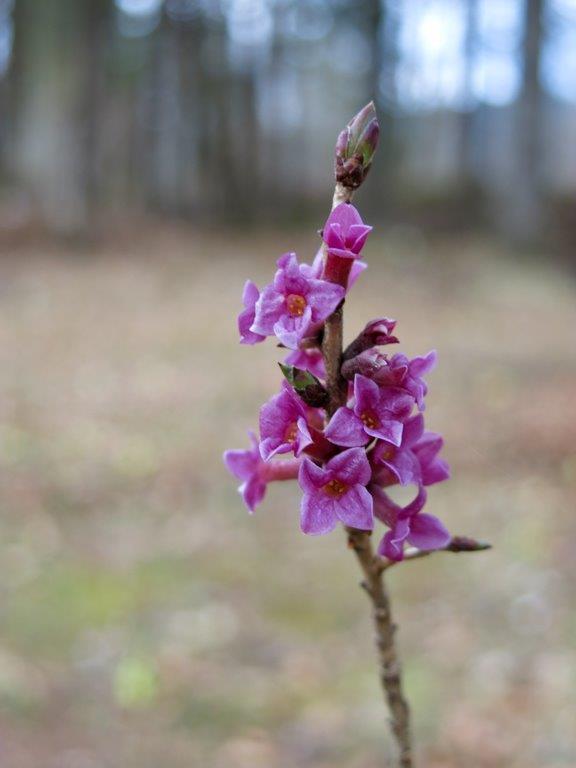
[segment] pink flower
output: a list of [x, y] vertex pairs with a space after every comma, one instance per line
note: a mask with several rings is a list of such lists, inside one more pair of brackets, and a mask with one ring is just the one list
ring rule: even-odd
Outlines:
[[278, 263], [279, 267], [272, 284], [264, 288], [255, 306], [255, 319], [249, 330], [253, 333], [266, 336], [276, 335], [283, 344], [291, 349], [297, 349], [300, 341], [305, 337], [310, 328], [321, 323], [334, 311], [344, 296], [344, 290], [341, 286], [322, 280], [306, 277], [302, 272], [294, 253], [283, 255]]
[[350, 203], [341, 203], [332, 210], [324, 226], [323, 233], [323, 239], [327, 246], [328, 255], [349, 259], [356, 259], [360, 253], [372, 228], [364, 224], [360, 215], [355, 207]]
[[383, 490], [377, 487], [371, 486], [370, 490], [374, 499], [374, 514], [390, 528], [381, 541], [378, 548], [378, 554], [398, 562], [403, 559], [404, 542], [407, 542], [421, 550], [427, 551], [441, 548], [447, 545], [451, 538], [449, 533], [439, 519], [432, 515], [421, 513], [428, 497], [424, 488], [420, 487], [417, 497], [405, 507], [401, 507], [391, 500]]
[[421, 481], [423, 485], [428, 486], [445, 480], [450, 477], [450, 468], [447, 462], [439, 457], [437, 455], [442, 448], [444, 443], [442, 436], [436, 433], [426, 431], [423, 435], [412, 448], [412, 451], [416, 457], [419, 463], [421, 472]]
[[425, 408], [424, 398], [428, 391], [427, 384], [422, 377], [433, 369], [437, 360], [437, 353], [433, 350], [426, 355], [410, 359], [402, 354], [395, 354], [390, 360], [386, 360], [384, 364], [371, 377], [381, 386], [394, 386], [404, 389], [413, 396], [421, 411]]
[[424, 431], [424, 420], [422, 414], [417, 414], [405, 421], [401, 444], [397, 447], [388, 443], [378, 442], [371, 455], [371, 462], [373, 466], [373, 481], [380, 486], [389, 486], [398, 483], [403, 486], [413, 484], [428, 486], [448, 479], [450, 475], [449, 465], [437, 455], [443, 446], [443, 438], [438, 434]]
[[263, 459], [267, 461], [276, 454], [292, 452], [298, 457], [305, 448], [313, 442], [306, 419], [307, 410], [304, 404], [294, 393], [291, 389], [284, 388], [279, 394], [272, 397], [260, 410], [260, 432], [261, 436], [260, 453]]
[[269, 482], [295, 479], [298, 475], [300, 460], [291, 460], [266, 463], [262, 460], [257, 439], [253, 432], [249, 432], [252, 448], [244, 450], [229, 450], [224, 453], [223, 459], [228, 470], [242, 482], [238, 489], [249, 511], [253, 512], [263, 499]]
[[299, 473], [299, 483], [304, 493], [301, 506], [301, 529], [305, 534], [318, 535], [330, 532], [339, 521], [345, 525], [363, 530], [373, 530], [373, 499], [365, 487], [370, 480], [371, 470], [364, 450], [356, 448], [344, 451], [331, 459], [321, 468], [305, 457]]
[[361, 375], [356, 375], [354, 381], [354, 402], [352, 407], [341, 407], [335, 413], [325, 431], [326, 437], [335, 444], [347, 447], [364, 446], [374, 437], [399, 446], [401, 442], [403, 427], [402, 420], [408, 417], [413, 406], [413, 398], [401, 391], [391, 388], [380, 388], [376, 383]]
[[350, 351], [355, 352], [354, 347], [361, 338], [362, 334], [350, 346], [346, 351], [346, 358], [342, 368], [342, 373], [345, 378], [351, 379], [355, 374], [360, 374], [371, 379], [381, 386], [400, 388], [413, 396], [421, 411], [425, 408], [424, 398], [428, 390], [426, 383], [422, 377], [433, 369], [436, 363], [437, 356], [435, 351], [431, 351], [427, 355], [411, 359], [400, 353], [396, 354], [390, 359], [375, 348], [366, 349], [352, 357]]
[[411, 484], [420, 484], [422, 477], [422, 471], [420, 462], [414, 451], [414, 446], [421, 439], [424, 429], [424, 420], [420, 413], [404, 421], [401, 445], [397, 446], [388, 443], [378, 442], [372, 454], [372, 462], [374, 466], [373, 479], [380, 485], [390, 486], [398, 483], [403, 486]]
[[260, 295], [258, 288], [252, 281], [247, 280], [244, 287], [242, 300], [245, 308], [239, 315], [237, 322], [241, 339], [239, 343], [253, 345], [263, 341], [266, 337], [263, 335], [252, 332], [250, 328], [254, 321], [255, 315], [255, 307]]

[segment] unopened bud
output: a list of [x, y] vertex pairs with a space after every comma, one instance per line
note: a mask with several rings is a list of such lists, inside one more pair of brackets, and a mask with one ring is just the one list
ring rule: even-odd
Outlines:
[[355, 189], [361, 185], [367, 174], [377, 147], [379, 136], [379, 125], [374, 104], [370, 102], [352, 119], [343, 131], [339, 134], [335, 149], [335, 171], [336, 181], [345, 187]]
[[357, 373], [370, 378], [374, 378], [382, 368], [386, 368], [388, 363], [386, 355], [380, 354], [376, 348], [372, 348], [343, 362], [341, 369], [342, 376], [346, 379], [352, 381]]
[[396, 321], [389, 318], [379, 318], [368, 323], [363, 330], [351, 344], [345, 350], [343, 356], [344, 361], [350, 359], [375, 346], [382, 346], [390, 344], [398, 343], [398, 338], [392, 334], [396, 325]]
[[472, 538], [463, 536], [454, 536], [446, 547], [447, 551], [456, 552], [483, 551], [491, 548], [492, 546], [490, 543], [476, 540]]

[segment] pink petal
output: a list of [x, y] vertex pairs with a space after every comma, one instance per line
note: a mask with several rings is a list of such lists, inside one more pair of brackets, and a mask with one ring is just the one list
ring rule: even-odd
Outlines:
[[359, 254], [365, 244], [368, 235], [372, 230], [372, 226], [362, 225], [351, 225], [348, 236], [348, 241], [350, 244], [350, 248], [354, 254]]
[[315, 323], [325, 320], [336, 308], [345, 295], [345, 291], [343, 287], [334, 283], [322, 280], [310, 280], [310, 289], [307, 295], [307, 300], [312, 309], [312, 321]]
[[250, 330], [254, 333], [266, 336], [274, 335], [274, 325], [282, 314], [284, 307], [284, 296], [276, 291], [272, 286], [266, 286], [263, 290], [256, 304], [255, 311], [255, 318]]
[[305, 493], [302, 499], [301, 506], [301, 529], [305, 534], [312, 535], [322, 535], [328, 533], [333, 530], [337, 522], [337, 518], [334, 509], [334, 502], [326, 494], [316, 490], [310, 493]]
[[312, 313], [311, 307], [307, 305], [301, 317], [292, 317], [287, 314], [283, 314], [273, 326], [273, 332], [282, 343], [287, 347], [291, 349], [297, 349], [300, 341], [305, 335], [310, 324]]
[[246, 308], [254, 306], [260, 295], [258, 287], [251, 280], [247, 280], [244, 285], [243, 294], [242, 298], [243, 304]]
[[414, 445], [422, 437], [424, 429], [424, 420], [422, 414], [418, 414], [408, 419], [404, 424], [402, 444], [402, 448], [408, 448]]
[[405, 486], [411, 484], [419, 483], [421, 476], [420, 466], [418, 461], [414, 454], [408, 450], [400, 450], [391, 460], [382, 460], [381, 464], [389, 469], [398, 479], [400, 485]]
[[307, 495], [315, 492], [330, 480], [331, 474], [311, 461], [308, 457], [304, 457], [303, 461], [300, 467], [298, 479], [300, 486]]
[[326, 468], [347, 485], [365, 485], [369, 482], [371, 475], [371, 468], [364, 449], [360, 448], [350, 448], [335, 456], [327, 463]]
[[380, 398], [380, 391], [378, 385], [370, 379], [360, 374], [356, 374], [354, 380], [354, 388], [355, 398], [354, 411], [358, 416], [365, 410], [372, 410], [377, 408]]
[[349, 447], [355, 447], [365, 445], [369, 439], [364, 430], [364, 426], [361, 420], [347, 407], [340, 407], [333, 416], [325, 430], [325, 435], [333, 444]]
[[236, 477], [241, 480], [247, 480], [256, 470], [258, 462], [250, 450], [226, 450], [223, 455], [224, 462], [228, 470]]
[[360, 224], [363, 224], [362, 218], [356, 208], [351, 203], [341, 203], [333, 209], [328, 218], [325, 227], [330, 227], [330, 225], [337, 224], [341, 227], [344, 232], [348, 232], [351, 226]]
[[411, 376], [419, 377], [424, 375], [432, 370], [436, 364], [437, 360], [437, 354], [436, 350], [432, 350], [424, 356], [412, 358], [409, 367]]
[[295, 456], [299, 456], [305, 448], [313, 442], [306, 420], [302, 417], [298, 417], [297, 424], [298, 432], [294, 444], [294, 450]]
[[378, 412], [387, 411], [394, 416], [403, 419], [409, 417], [414, 405], [414, 400], [413, 396], [395, 387], [385, 387], [380, 388], [380, 400], [378, 406]]
[[401, 422], [392, 420], [381, 421], [379, 426], [375, 428], [364, 426], [364, 431], [369, 435], [378, 438], [395, 446], [400, 446], [402, 440], [403, 426]]
[[253, 333], [250, 329], [255, 317], [255, 305], [260, 295], [257, 287], [252, 281], [247, 280], [244, 287], [242, 300], [245, 308], [238, 316], [237, 325], [240, 336], [240, 344], [246, 344], [253, 345], [261, 342], [265, 339], [264, 335]]
[[254, 512], [255, 508], [260, 504], [264, 497], [266, 492], [266, 483], [256, 477], [253, 477], [248, 480], [238, 489], [243, 498], [244, 502], [251, 513]]
[[338, 517], [342, 523], [348, 526], [362, 530], [372, 530], [374, 525], [373, 514], [373, 500], [371, 495], [363, 485], [357, 485], [352, 488], [338, 500], [335, 503], [335, 510]]
[[419, 458], [423, 463], [427, 463], [433, 460], [442, 448], [444, 443], [442, 436], [433, 432], [426, 432], [414, 447], [414, 450], [417, 454]]
[[328, 224], [328, 221], [323, 230], [323, 238], [329, 250], [334, 249], [341, 249], [345, 247], [345, 243], [344, 234], [341, 227], [337, 222]]
[[429, 486], [446, 480], [450, 478], [450, 468], [447, 462], [440, 458], [437, 458], [427, 466], [422, 469], [422, 481], [425, 486]]
[[409, 524], [407, 520], [401, 520], [396, 523], [393, 529], [386, 533], [379, 545], [378, 550], [378, 554], [395, 561], [399, 561], [403, 559], [403, 545], [409, 533]]
[[270, 437], [261, 441], [260, 446], [260, 453], [263, 460], [268, 462], [274, 455], [291, 452], [292, 448], [291, 444], [276, 437]]
[[389, 526], [393, 526], [403, 509], [389, 497], [384, 490], [377, 486], [371, 485], [370, 489], [374, 502], [374, 514], [379, 520]]
[[355, 260], [351, 268], [349, 276], [348, 281], [347, 289], [350, 290], [356, 282], [358, 278], [361, 274], [368, 266], [366, 262], [358, 260]]
[[285, 359], [285, 363], [310, 372], [320, 378], [325, 378], [325, 370], [322, 355], [320, 351], [316, 349], [308, 350], [303, 350], [299, 349], [290, 353]]
[[441, 521], [436, 517], [432, 515], [421, 513], [413, 517], [410, 522], [410, 533], [407, 540], [414, 546], [422, 550], [430, 550], [442, 548], [448, 544], [451, 538], [450, 534]]

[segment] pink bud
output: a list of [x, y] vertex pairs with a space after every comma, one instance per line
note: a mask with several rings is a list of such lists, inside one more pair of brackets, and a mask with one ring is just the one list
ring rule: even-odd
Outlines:
[[345, 187], [354, 189], [360, 186], [366, 177], [378, 144], [379, 134], [379, 126], [374, 103], [370, 102], [352, 119], [344, 130], [339, 134], [335, 149], [335, 172], [336, 180]]

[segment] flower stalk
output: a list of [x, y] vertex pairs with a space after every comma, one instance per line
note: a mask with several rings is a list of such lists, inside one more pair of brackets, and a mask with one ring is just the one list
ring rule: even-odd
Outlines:
[[364, 576], [362, 586], [372, 603], [372, 614], [376, 637], [381, 685], [389, 708], [391, 729], [395, 738], [399, 752], [398, 765], [402, 768], [412, 768], [414, 764], [410, 720], [410, 708], [403, 690], [402, 672], [395, 641], [396, 626], [393, 622], [390, 599], [384, 580], [384, 572], [373, 552], [370, 534], [364, 531], [348, 528], [348, 544], [355, 554]]
[[[344, 300], [338, 308], [329, 316], [325, 322], [321, 348], [326, 372], [326, 387], [329, 398], [326, 408], [327, 414], [331, 417], [346, 401], [347, 385], [341, 373], [341, 367], [343, 347], [343, 308]], [[341, 183], [336, 183], [332, 203], [332, 210], [342, 203], [347, 203], [351, 201], [353, 194], [353, 188], [345, 187]], [[327, 245], [323, 241], [322, 250], [326, 271]], [[336, 276], [332, 281], [340, 283], [341, 274]]]
[[[371, 601], [379, 664], [381, 686], [390, 711], [391, 727], [399, 752], [399, 767], [404, 768], [413, 768], [409, 705], [403, 691], [401, 667], [395, 643], [396, 628], [392, 618], [390, 600], [384, 581], [384, 569], [373, 551], [370, 532], [347, 527], [348, 545], [355, 555], [363, 574], [362, 586]], [[326, 409], [329, 416], [333, 416], [338, 409], [346, 405], [348, 385], [341, 372], [343, 355], [343, 318], [344, 300], [325, 322], [322, 344], [322, 351], [326, 373], [326, 387], [329, 398]], [[355, 189], [336, 183], [332, 204], [332, 211], [341, 203], [351, 201]], [[327, 247], [324, 242], [322, 250], [326, 253]], [[325, 273], [325, 278], [330, 279]]]

